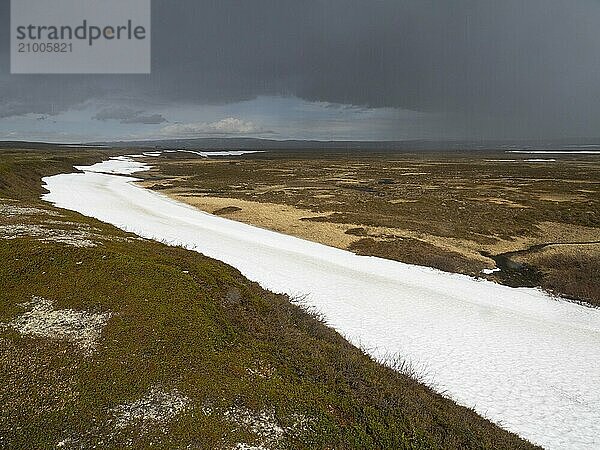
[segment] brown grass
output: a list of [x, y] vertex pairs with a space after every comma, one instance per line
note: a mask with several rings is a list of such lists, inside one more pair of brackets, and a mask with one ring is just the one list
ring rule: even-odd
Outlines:
[[533, 254], [524, 260], [540, 269], [544, 275], [544, 288], [566, 297], [585, 301], [600, 307], [600, 245], [587, 245], [585, 246], [552, 246], [538, 253]]
[[411, 264], [433, 267], [447, 272], [462, 273], [479, 276], [481, 272], [487, 265], [480, 261], [467, 259], [459, 253], [446, 250], [434, 246], [426, 242], [408, 238], [378, 241], [371, 238], [366, 238], [353, 243], [348, 249], [362, 255], [374, 255]]

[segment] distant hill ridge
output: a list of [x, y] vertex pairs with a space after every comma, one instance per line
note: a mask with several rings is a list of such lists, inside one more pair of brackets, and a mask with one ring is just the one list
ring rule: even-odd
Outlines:
[[223, 150], [362, 150], [376, 151], [471, 151], [548, 150], [576, 151], [587, 150], [600, 150], [600, 138], [583, 138], [548, 140], [417, 140], [395, 141], [341, 141], [297, 140], [280, 140], [249, 138], [196, 138], [188, 139], [89, 142], [80, 144], [69, 144], [17, 141], [0, 141], [0, 146], [7, 148], [21, 148], [76, 147], [139, 148], [166, 149]]

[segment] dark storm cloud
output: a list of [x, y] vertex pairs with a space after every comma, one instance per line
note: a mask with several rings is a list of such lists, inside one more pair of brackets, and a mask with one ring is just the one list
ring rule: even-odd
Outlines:
[[139, 114], [126, 119], [122, 119], [120, 123], [127, 124], [160, 124], [168, 121], [162, 115], [158, 114]]
[[92, 118], [94, 119], [103, 121], [112, 120], [117, 120], [124, 124], [160, 124], [167, 121], [161, 114], [149, 114], [140, 110], [135, 110], [125, 106], [116, 106], [102, 109]]
[[593, 0], [302, 0], [155, 0], [153, 4], [153, 74], [149, 76], [8, 76], [8, 0], [0, 0], [2, 51], [0, 93], [3, 102], [0, 117], [28, 112], [50, 114], [91, 98], [126, 94], [133, 103], [146, 101], [208, 103], [234, 102], [262, 95], [295, 95], [305, 99], [373, 107], [385, 106], [446, 114], [449, 127], [464, 130], [465, 135], [513, 136], [528, 135], [597, 135], [600, 119], [600, 47], [597, 30], [600, 21], [600, 2]]

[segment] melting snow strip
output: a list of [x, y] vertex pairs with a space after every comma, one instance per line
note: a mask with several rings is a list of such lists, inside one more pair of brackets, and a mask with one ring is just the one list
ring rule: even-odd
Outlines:
[[[375, 358], [380, 359], [386, 355], [399, 355], [415, 367], [428, 367], [425, 380], [462, 405], [470, 407], [511, 431], [549, 448], [600, 448], [600, 334], [600, 310], [558, 300], [538, 290], [504, 286], [483, 280], [373, 257], [366, 257], [208, 214], [131, 183], [135, 178], [87, 172], [80, 174], [65, 174], [43, 179], [49, 192], [44, 198], [56, 205], [88, 215], [144, 237], [192, 249], [233, 266], [249, 279], [272, 291], [305, 298], [306, 304], [317, 309], [331, 325], [356, 345], [362, 345]], [[132, 173], [144, 167], [130, 159], [110, 160], [114, 173]]]

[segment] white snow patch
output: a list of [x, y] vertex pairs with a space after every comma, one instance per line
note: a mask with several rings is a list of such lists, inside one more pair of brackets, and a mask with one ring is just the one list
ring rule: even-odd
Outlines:
[[[512, 288], [487, 281], [373, 257], [366, 257], [208, 214], [131, 183], [134, 178], [87, 172], [82, 174], [65, 174], [43, 179], [49, 192], [43, 198], [58, 206], [77, 211], [145, 237], [192, 249], [231, 265], [267, 289], [305, 299], [306, 304], [317, 309], [331, 325], [356, 345], [363, 345], [373, 357], [381, 359], [390, 354], [400, 355], [416, 367], [427, 367], [429, 380], [435, 387], [461, 404], [470, 407], [509, 430], [548, 448], [600, 448], [600, 310], [558, 300], [536, 289]], [[136, 162], [126, 159], [111, 162], [115, 173], [129, 170]]]
[[144, 163], [136, 161], [124, 156], [109, 158], [111, 159], [89, 166], [74, 166], [78, 170], [88, 172], [129, 175], [138, 172], [150, 169], [151, 167]]
[[527, 159], [524, 161], [529, 162], [556, 162], [556, 159]]
[[7, 327], [11, 328], [23, 335], [54, 339], [66, 340], [74, 343], [82, 350], [88, 353], [92, 352], [100, 339], [103, 330], [110, 317], [109, 313], [96, 314], [84, 311], [76, 311], [71, 309], [57, 310], [53, 308], [53, 301], [34, 296], [30, 302], [19, 305], [29, 310], [8, 323]]
[[482, 270], [481, 269], [481, 273], [488, 275], [490, 275], [497, 272], [499, 272], [502, 270], [499, 268], [494, 268], [492, 269], [486, 268]]
[[140, 154], [124, 155], [126, 156], [117, 158], [129, 158], [156, 157], [161, 156], [162, 153], [174, 153], [178, 152], [195, 154], [204, 158], [216, 157], [231, 156], [242, 156], [248, 154], [258, 153], [262, 153], [265, 151], [257, 150], [241, 150], [219, 151], [202, 151], [186, 150], [180, 149], [182, 150], [166, 150], [154, 152], [147, 152]]
[[[600, 154], [600, 151], [583, 150], [577, 151], [542, 151], [538, 150], [534, 151], [515, 150], [511, 151], [507, 151], [507, 153], [511, 153], [532, 154]], [[595, 146], [589, 146], [592, 147], [597, 147]]]
[[139, 425], [143, 428], [149, 425], [156, 424], [164, 424], [170, 421], [185, 410], [190, 403], [190, 399], [180, 393], [176, 390], [166, 391], [159, 387], [154, 387], [144, 397], [131, 403], [125, 403], [114, 408], [112, 412], [115, 418], [115, 428], [122, 429], [132, 425]]
[[183, 152], [195, 154], [205, 158], [227, 156], [240, 156], [248, 154], [261, 153], [265, 151], [251, 150], [227, 151], [200, 151], [182, 150], [178, 150], [179, 152]]

